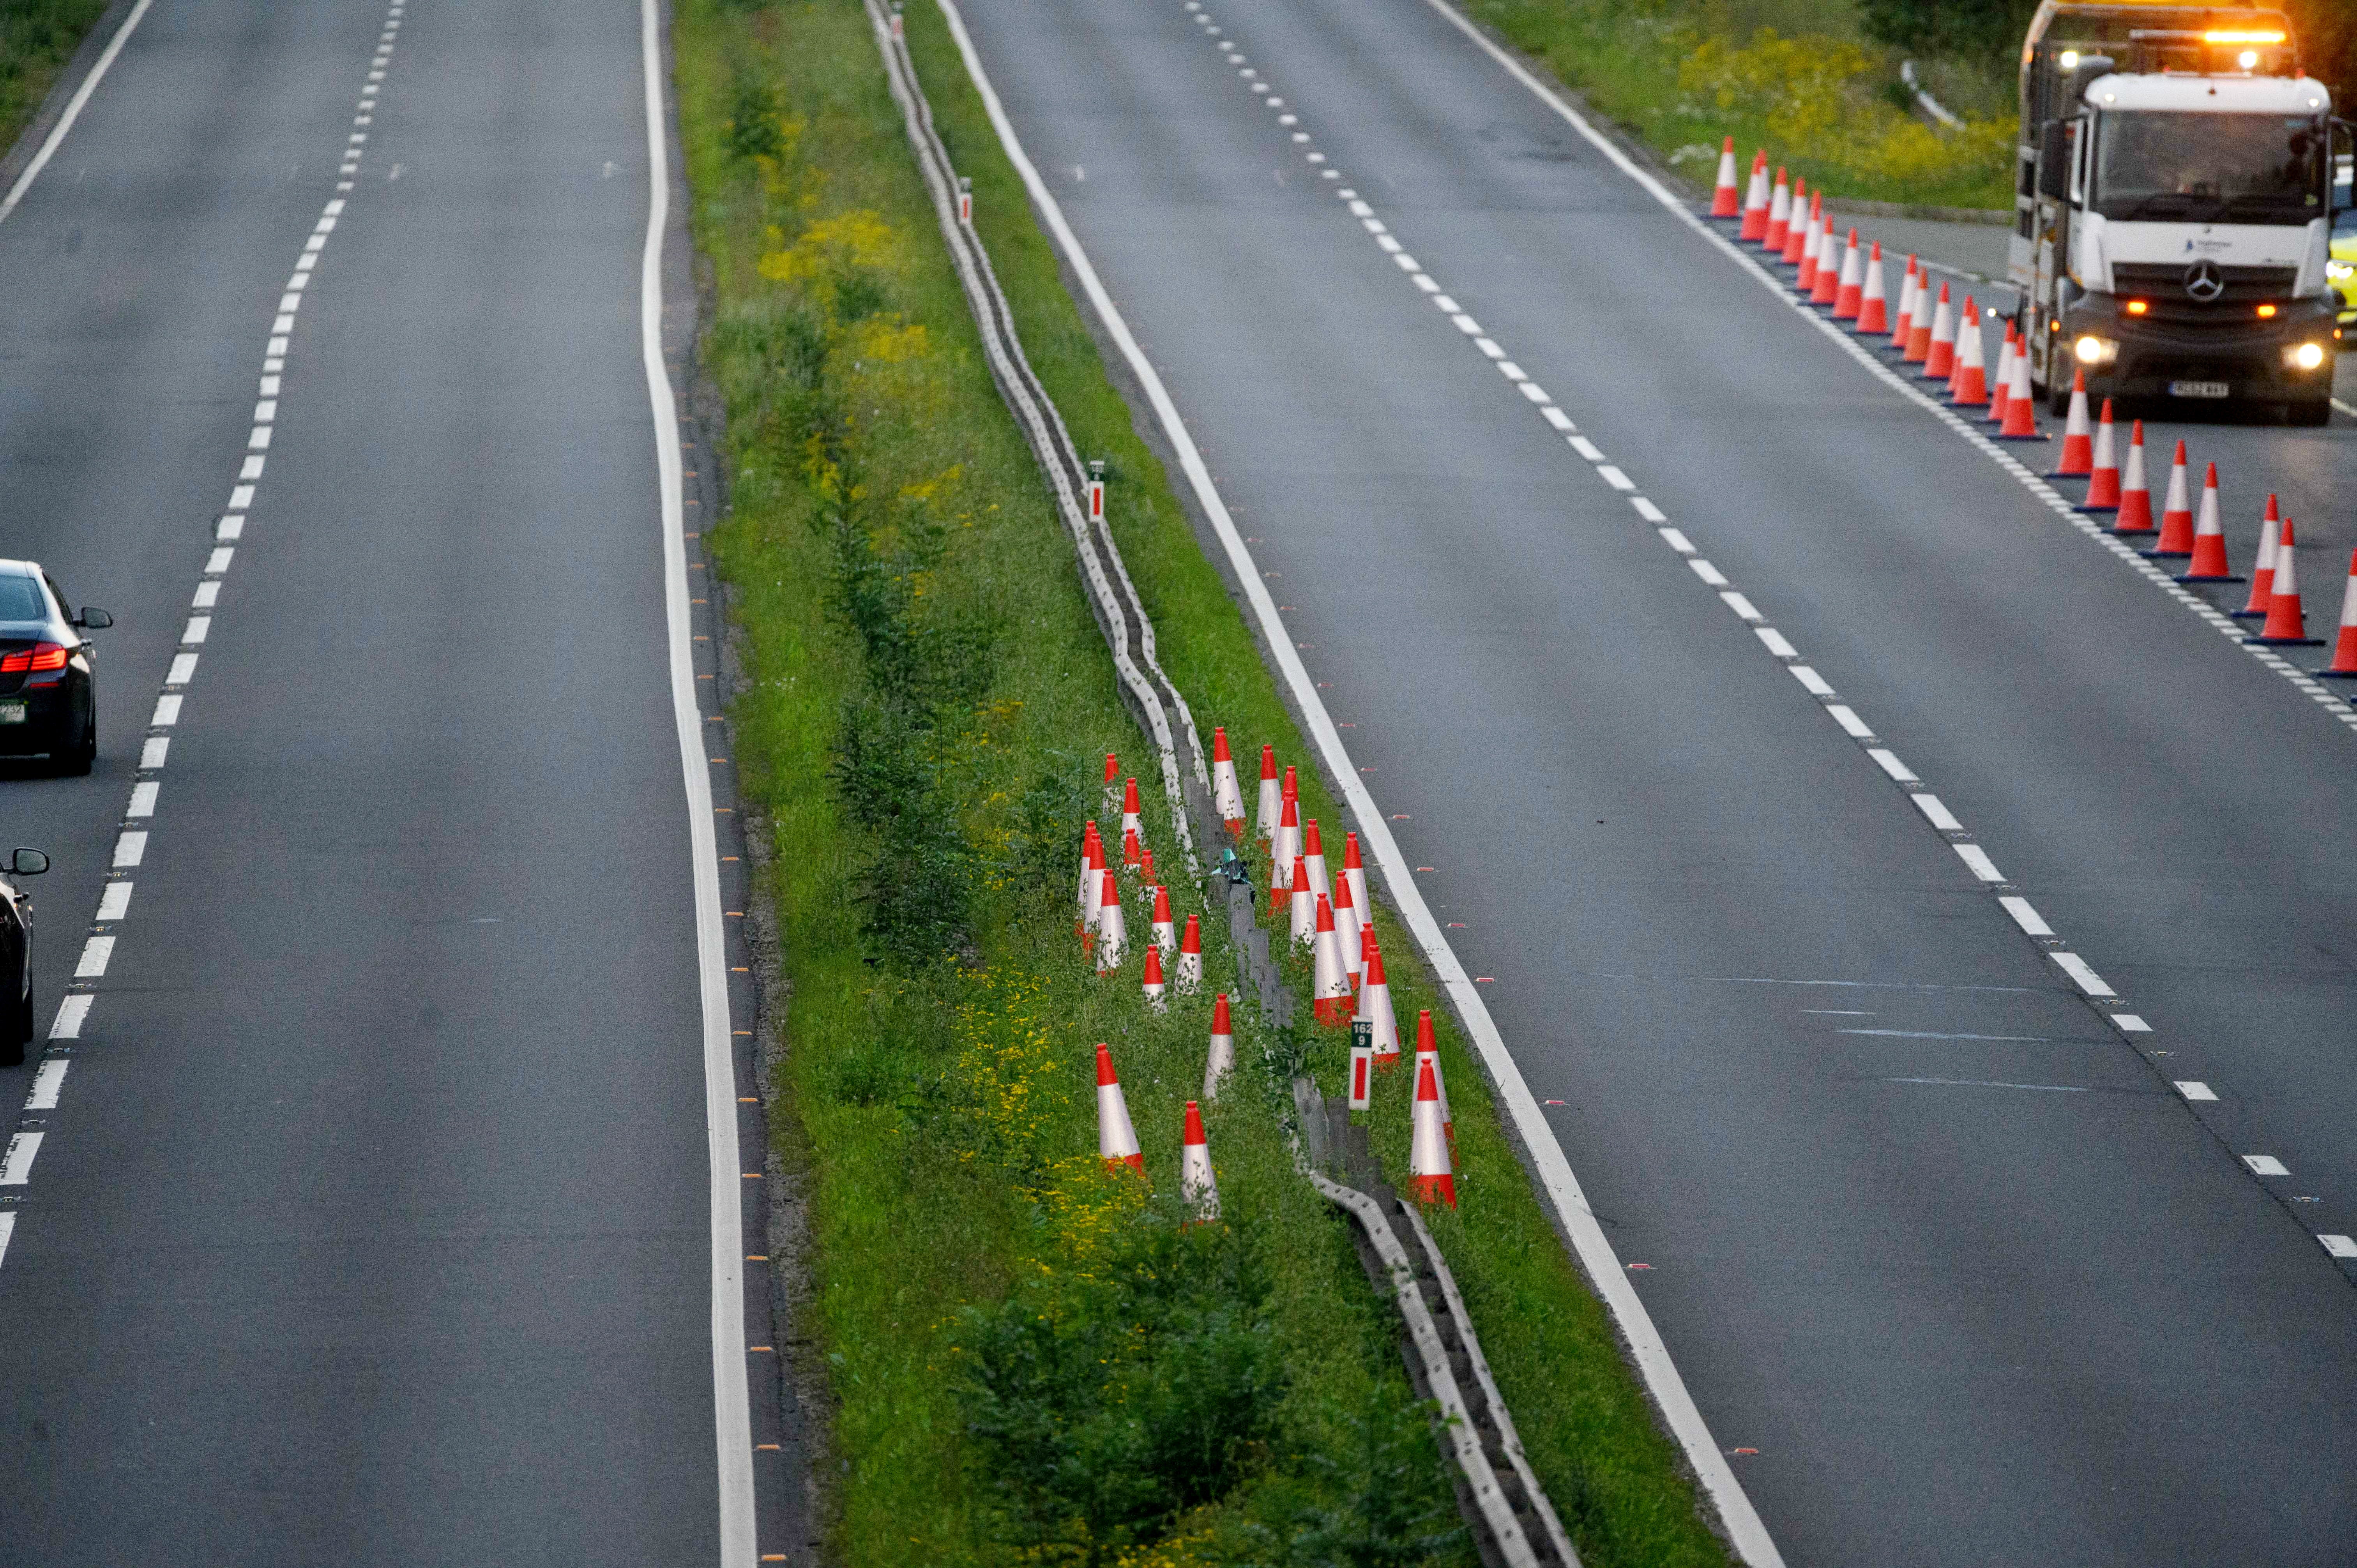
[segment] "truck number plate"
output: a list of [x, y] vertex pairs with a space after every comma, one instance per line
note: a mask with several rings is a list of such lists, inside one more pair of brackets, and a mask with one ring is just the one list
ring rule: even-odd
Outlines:
[[21, 724], [27, 722], [28, 705], [25, 701], [13, 702], [0, 702], [0, 724]]
[[2175, 381], [2169, 383], [2169, 395], [2181, 398], [2226, 399], [2231, 395], [2229, 382], [2205, 381]]

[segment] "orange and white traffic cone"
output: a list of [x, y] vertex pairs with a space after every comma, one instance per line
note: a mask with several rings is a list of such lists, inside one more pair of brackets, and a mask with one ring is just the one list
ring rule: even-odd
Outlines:
[[2270, 646], [2321, 646], [2322, 639], [2308, 638], [2296, 573], [2296, 542], [2292, 520], [2287, 517], [2282, 521], [2282, 530], [2275, 557], [2267, 616], [2259, 634], [2243, 639], [2245, 643]]
[[1453, 1113], [1450, 1109], [1443, 1073], [1440, 1066], [1430, 1010], [1419, 1010], [1415, 1045], [1415, 1056], [1419, 1065], [1428, 1063], [1434, 1072], [1443, 1129], [1452, 1156], [1454, 1152]]
[[1313, 1012], [1318, 1024], [1336, 1026], [1348, 1025], [1352, 1008], [1351, 987], [1340, 946], [1340, 937], [1329, 901], [1322, 895], [1316, 899], [1314, 916], [1313, 966]]
[[2197, 519], [2188, 571], [2175, 579], [2180, 583], [2230, 583], [2243, 580], [2232, 573], [2226, 549], [2215, 481], [2215, 467], [2213, 463]]
[[1372, 926], [1372, 908], [1356, 832], [1346, 832], [1342, 876], [1351, 883], [1353, 904], [1362, 927], [1371, 929]]
[[2140, 419], [2132, 422], [2127, 459], [2123, 475], [2121, 497], [2112, 532], [2117, 536], [2156, 532], [2144, 456], [2143, 428]]
[[2016, 337], [2013, 324], [2007, 320], [1993, 381], [1991, 401], [1986, 417], [1989, 422], [2002, 427], [2011, 398], [2012, 376], [2016, 355]]
[[1757, 150], [1750, 174], [1738, 237], [1742, 242], [1758, 244], [1765, 239], [1769, 219], [1770, 194], [1767, 169], [1767, 155], [1764, 148]]
[[1090, 938], [1103, 897], [1100, 879], [1103, 871], [1103, 854], [1096, 822], [1092, 818], [1085, 823], [1078, 897], [1079, 914], [1074, 932], [1084, 939]]
[[1104, 761], [1103, 814], [1110, 818], [1117, 809], [1120, 795], [1117, 754], [1106, 753]]
[[1286, 894], [1290, 888], [1289, 875], [1293, 861], [1300, 854], [1300, 838], [1297, 802], [1288, 797], [1282, 802], [1277, 828], [1271, 852], [1272, 900]]
[[2252, 589], [2246, 604], [2241, 609], [2229, 612], [2234, 618], [2260, 618], [2266, 616], [2272, 596], [2273, 573], [2282, 524], [2276, 494], [2270, 493], [2264, 511], [2259, 546], [2251, 580]]
[[1829, 307], [1837, 306], [1841, 285], [1848, 268], [1847, 259], [1857, 254], [1855, 229], [1850, 230], [1846, 251], [1834, 233], [1832, 221], [1827, 218], [1824, 237], [1820, 246], [1818, 269], [1810, 297], [1812, 306]]
[[1804, 297], [1813, 297], [1818, 275], [1825, 266], [1824, 250], [1828, 221], [1824, 213], [1821, 195], [1813, 195], [1808, 226], [1801, 259], [1796, 288]]
[[1986, 405], [1989, 396], [1983, 336], [1977, 323], [1976, 306], [1973, 296], [1967, 295], [1960, 318], [1954, 372], [1951, 380], [1950, 402], [1960, 407], [1981, 407]]
[[1957, 327], [1948, 283], [1943, 281], [1934, 308], [1921, 374], [1926, 380], [1945, 381], [1953, 373], [1956, 354]]
[[2335, 679], [2357, 679], [2357, 552], [2352, 552], [2350, 573], [2346, 585], [2333, 655], [2328, 666], [2317, 673], [2321, 677]]
[[2056, 467], [2047, 478], [2091, 477], [2093, 467], [2093, 436], [2089, 420], [2089, 407], [2083, 369], [2074, 367], [2073, 381], [2068, 410], [2061, 457]]
[[2116, 460], [2113, 403], [2109, 397], [2103, 402], [2093, 446], [2089, 490], [2077, 510], [2088, 512], [2113, 511], [2118, 509], [2121, 497], [2120, 475]]
[[1361, 981], [1362, 947], [1361, 928], [1353, 901], [1348, 876], [1334, 878], [1332, 903], [1339, 948], [1347, 976], [1354, 989]]
[[1161, 950], [1150, 943], [1146, 948], [1142, 976], [1145, 999], [1151, 1009], [1158, 1013], [1167, 1010], [1167, 984], [1161, 961]]
[[1106, 1043], [1097, 1045], [1097, 1094], [1100, 1136], [1100, 1156], [1109, 1175], [1125, 1167], [1142, 1175], [1145, 1167], [1141, 1151]]
[[1153, 854], [1149, 846], [1142, 850], [1142, 862], [1141, 879], [1145, 886], [1150, 889], [1161, 886], [1156, 873]]
[[1247, 825], [1238, 777], [1224, 727], [1219, 726], [1214, 730], [1212, 768], [1214, 807], [1231, 838], [1239, 843], [1243, 843]]
[[1871, 334], [1888, 336], [1890, 330], [1880, 243], [1876, 240], [1865, 263], [1865, 276], [1856, 329], [1860, 335]]
[[1233, 1069], [1235, 1058], [1229, 998], [1225, 993], [1216, 994], [1201, 1096], [1207, 1100], [1215, 1100], [1224, 1080]]
[[1371, 1024], [1372, 1056], [1376, 1070], [1389, 1070], [1401, 1057], [1401, 1046], [1393, 1003], [1389, 993], [1379, 946], [1371, 929], [1363, 932], [1363, 972], [1354, 1019]]
[[1306, 823], [1302, 854], [1309, 874], [1311, 893], [1320, 897], [1330, 897], [1331, 886], [1322, 849], [1322, 843], [1317, 821], [1313, 818]]
[[1804, 179], [1795, 179], [1793, 186], [1785, 239], [1778, 258], [1781, 264], [1798, 266], [1804, 261], [1808, 231], [1813, 220]]
[[1733, 136], [1729, 135], [1726, 139], [1719, 161], [1711, 210], [1712, 218], [1738, 218], [1740, 213], [1740, 194], [1737, 182], [1737, 166]]
[[1914, 313], [1921, 292], [1916, 256], [1911, 253], [1908, 256], [1895, 315], [1890, 332], [1891, 343], [1904, 353], [1911, 335]]
[[1162, 954], [1168, 955], [1176, 950], [1178, 940], [1177, 929], [1173, 918], [1167, 886], [1157, 883], [1153, 888], [1149, 937], [1152, 944]]
[[1839, 321], [1856, 321], [1862, 316], [1865, 253], [1860, 245], [1857, 229], [1852, 226], [1849, 230], [1833, 303], [1833, 319]]
[[1096, 926], [1096, 966], [1101, 973], [1120, 968], [1126, 950], [1125, 918], [1118, 893], [1117, 879], [1108, 873], [1101, 877], [1103, 891]]
[[1273, 746], [1265, 744], [1261, 763], [1255, 827], [1255, 835], [1265, 848], [1270, 845], [1277, 830], [1281, 808], [1281, 797], [1277, 768]]
[[1125, 841], [1125, 864], [1133, 866], [1140, 863], [1131, 855], [1127, 847], [1134, 834], [1141, 848], [1143, 843], [1142, 813], [1137, 779], [1132, 776], [1125, 780], [1122, 808], [1122, 826]]
[[2018, 442], [2043, 441], [2050, 439], [2038, 429], [2036, 420], [2036, 399], [2032, 392], [2027, 346], [2024, 342], [2016, 353], [2004, 424], [1995, 438], [2002, 441]]
[[2177, 442], [2169, 477], [2161, 517], [2160, 537], [2153, 554], [2182, 555], [2190, 553], [2193, 520], [2188, 488], [2188, 462], [2186, 444], [2181, 439]]
[[[2182, 489], [2186, 472], [2183, 457], [2184, 443], [2179, 442], [2178, 457], [2172, 467], [2169, 502], [2164, 510], [2161, 535], [2154, 549], [2146, 553], [2150, 558], [2190, 556], [2200, 531], [2195, 515], [2186, 507]], [[2201, 510], [2222, 539], [2222, 528], [2219, 522], [2219, 497], [2215, 462], [2208, 464]]]
[[1909, 337], [1902, 354], [1902, 362], [1922, 365], [1927, 368], [1919, 373], [1932, 380], [1928, 366], [1932, 345], [1936, 327], [1936, 314], [1928, 274], [1925, 271], [1919, 281], [1917, 298], [1910, 324]]
[[1145, 852], [1137, 829], [1134, 826], [1125, 826], [1124, 832], [1123, 857], [1125, 868], [1135, 872], [1144, 866]]
[[1180, 1182], [1181, 1196], [1198, 1222], [1216, 1220], [1220, 1216], [1220, 1200], [1198, 1101], [1185, 1102]]
[[1190, 912], [1179, 940], [1176, 983], [1180, 994], [1193, 994], [1200, 987], [1203, 975], [1203, 966], [1199, 916]]
[[1773, 259], [1779, 258], [1789, 240], [1793, 205], [1793, 193], [1784, 166], [1779, 166], [1775, 174], [1770, 204], [1768, 223], [1764, 237], [1763, 250]]
[[1412, 1195], [1423, 1204], [1444, 1203], [1452, 1208], [1456, 1207], [1451, 1142], [1447, 1135], [1437, 1057], [1428, 1057], [1419, 1052], [1416, 1060], [1416, 1084], [1413, 1112], [1409, 1188]]
[[1288, 940], [1295, 943], [1314, 942], [1316, 932], [1316, 909], [1318, 899], [1311, 889], [1305, 859], [1297, 854], [1294, 860], [1290, 881], [1291, 887], [1288, 902]]

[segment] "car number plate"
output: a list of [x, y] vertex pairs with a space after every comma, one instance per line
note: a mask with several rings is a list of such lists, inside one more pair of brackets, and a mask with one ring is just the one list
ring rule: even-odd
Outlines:
[[2169, 383], [2169, 395], [2181, 398], [2224, 399], [2230, 397], [2230, 384], [2222, 381], [2176, 381]]
[[28, 706], [25, 701], [0, 702], [0, 724], [19, 724], [27, 722]]

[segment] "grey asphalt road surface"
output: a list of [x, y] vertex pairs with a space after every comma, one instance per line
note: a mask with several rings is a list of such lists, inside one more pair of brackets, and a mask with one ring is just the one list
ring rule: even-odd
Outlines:
[[[1364, 775], [1450, 931], [1555, 1128], [1719, 1440], [1792, 1563], [2337, 1563], [2357, 1522], [2357, 1293], [2318, 1237], [2357, 1230], [2357, 1067], [2350, 1060], [2357, 734], [2071, 526], [1995, 462], [1897, 393], [1633, 183], [1420, 0], [972, 2], [966, 16], [1009, 113], [1201, 445]], [[2232, 517], [2268, 488], [2320, 514], [2357, 479], [2357, 441], [2340, 419], [2330, 431], [2200, 426], [2200, 443], [2233, 450]], [[1868, 751], [1887, 748], [1957, 816], [2005, 883], [1986, 886]], [[1743, 594], [1873, 735], [1857, 741], [1719, 596]], [[2076, 952], [2151, 1029], [2123, 1034], [2085, 1000], [2052, 950]], [[1479, 344], [1491, 340], [1613, 466], [1583, 458]], [[1687, 564], [1612, 480], [1620, 472], [1728, 582]], [[1400, 246], [1477, 327], [1452, 322], [1384, 245]], [[2310, 551], [2311, 617], [2329, 620], [2340, 585]], [[1997, 897], [2018, 897], [2060, 936], [2033, 940]]]
[[[15, 1129], [42, 1135], [27, 1183], [0, 1190], [16, 1221], [0, 1273], [0, 1554], [8, 1564], [709, 1563], [717, 1553], [706, 1133], [686, 811], [667, 671], [652, 427], [640, 353], [639, 259], [650, 199], [636, 4], [398, 5], [398, 46], [372, 78], [384, 1], [156, 0], [49, 167], [0, 232], [0, 553], [36, 557], [117, 625], [102, 638], [102, 755], [91, 778], [0, 779], [0, 833], [56, 856], [38, 897], [40, 1026], [70, 993], [93, 998], [55, 1110], [28, 1110]], [[353, 184], [300, 303], [276, 390], [259, 384], [283, 290], [340, 177]], [[258, 419], [274, 432], [233, 560], [213, 539]], [[176, 723], [148, 723], [174, 659], [194, 652]], [[199, 581], [221, 584], [202, 644], [182, 645]], [[103, 976], [74, 979], [90, 933], [114, 938]], [[102, 886], [130, 884], [127, 910], [94, 928]], [[124, 827], [148, 834], [136, 866], [109, 871]], [[140, 780], [160, 785], [149, 816], [124, 815]], [[27, 1095], [31, 1068], [0, 1073], [12, 1109]]]

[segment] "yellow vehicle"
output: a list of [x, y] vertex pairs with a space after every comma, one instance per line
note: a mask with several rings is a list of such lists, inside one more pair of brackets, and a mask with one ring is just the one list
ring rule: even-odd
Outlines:
[[2339, 296], [2338, 323], [2344, 328], [2357, 322], [2357, 210], [2343, 210], [2337, 215], [2326, 270], [2329, 282]]

